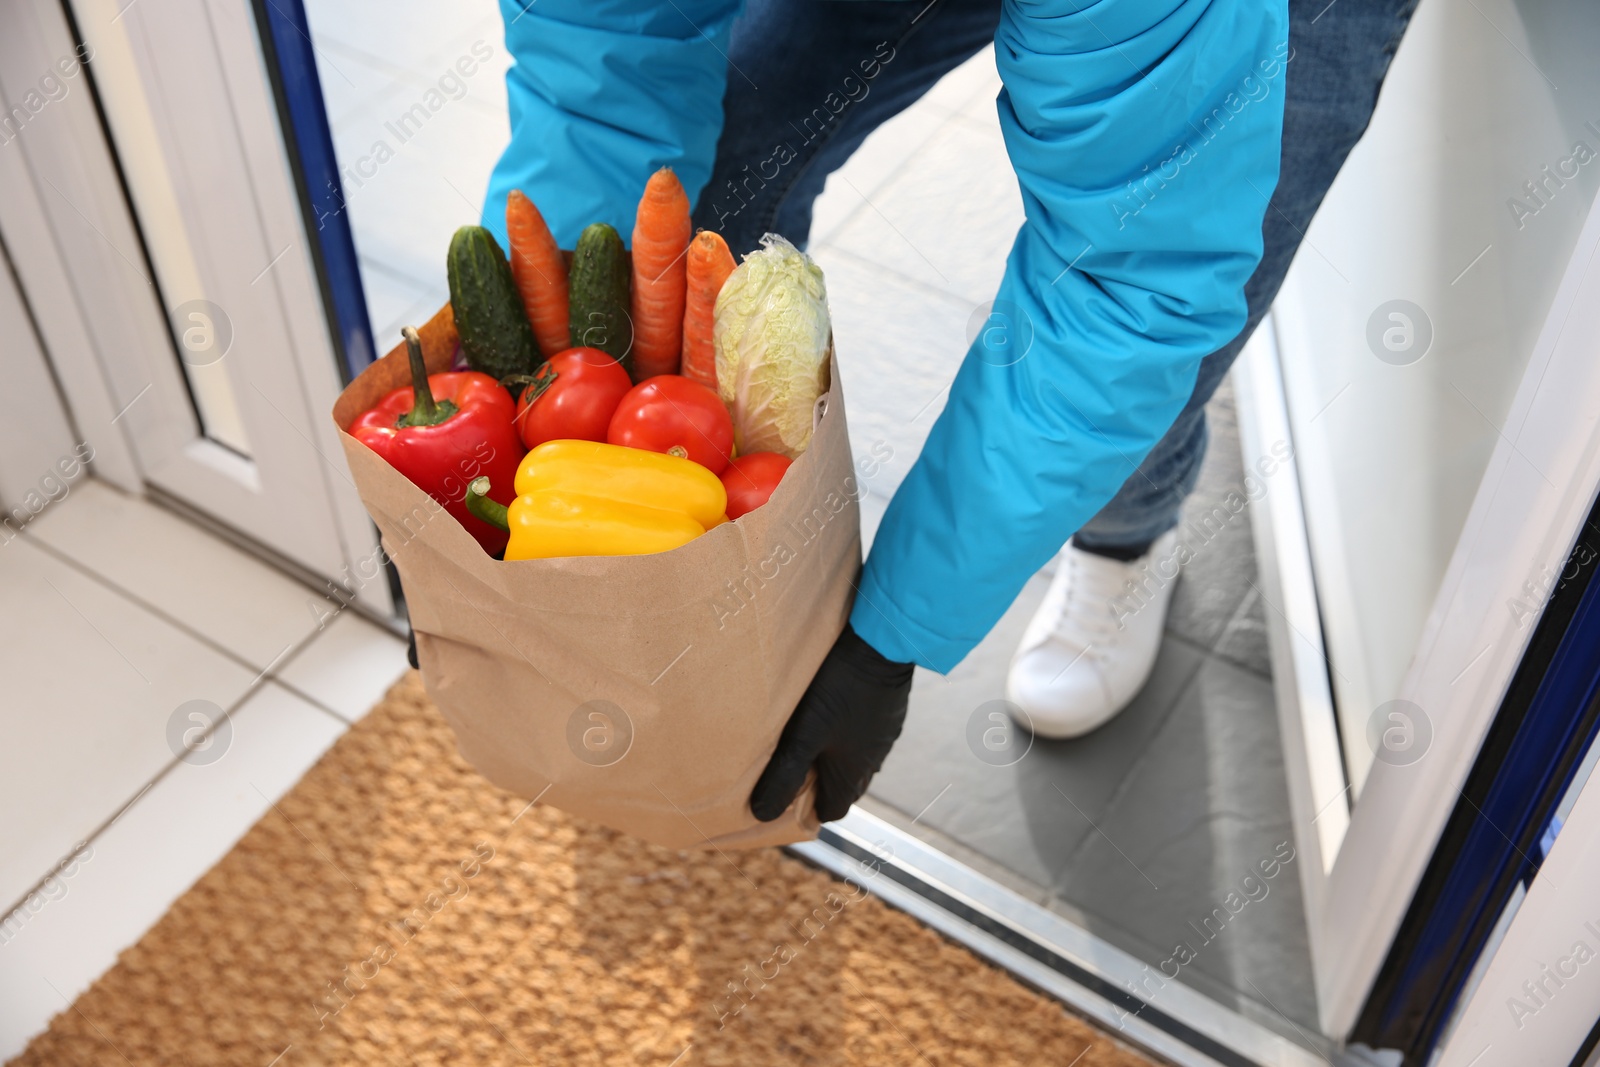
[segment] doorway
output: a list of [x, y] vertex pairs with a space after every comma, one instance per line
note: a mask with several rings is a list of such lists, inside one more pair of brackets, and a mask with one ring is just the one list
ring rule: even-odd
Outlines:
[[359, 561], [373, 556], [377, 539], [349, 481], [327, 412], [341, 385], [335, 344], [317, 283], [312, 236], [305, 223], [250, 7], [199, 2], [130, 7], [92, 1], [67, 7], [28, 4], [11, 16], [0, 60], [7, 98], [25, 103], [11, 112], [5, 167], [8, 180], [0, 227], [40, 337], [59, 369], [63, 396], [103, 478], [130, 492], [155, 496], [320, 586], [326, 582], [378, 617], [392, 614], [393, 604], [384, 581], [353, 581]]
[[[1067, 975], [1062, 998], [1179, 1062], [1296, 1063], [1355, 1056], [1364, 1006], [1414, 914], [1415, 898], [1550, 593], [1565, 570], [1600, 476], [1591, 439], [1596, 362], [1582, 309], [1595, 306], [1596, 170], [1581, 168], [1534, 200], [1507, 178], [1575, 158], [1570, 141], [1600, 142], [1572, 101], [1597, 99], [1591, 56], [1600, 24], [1582, 4], [1532, 11], [1510, 0], [1464, 12], [1424, 0], [1371, 132], [1331, 195], [1279, 304], [1211, 408], [1212, 452], [1182, 529], [1193, 560], [1182, 570], [1156, 675], [1126, 713], [1082, 741], [985, 743], [1012, 649], [1051, 576], [1042, 571], [983, 645], [949, 677], [919, 676], [905, 736], [859, 809], [800, 854], [841, 871], [866, 854], [892, 857], [903, 906], [1045, 986]], [[1, 162], [0, 230], [40, 345], [60, 372], [61, 406], [31, 416], [49, 441], [93, 441], [97, 476], [203, 519], [282, 567], [339, 588], [373, 614], [393, 615], [387, 585], [348, 578], [376, 546], [325, 415], [349, 358], [330, 322], [309, 213], [263, 49], [259, 9], [202, 0], [122, 7], [105, 0], [74, 0], [70, 7], [27, 6], [0, 47], [0, 78], [9, 98], [24, 97], [42, 69], [67, 89], [42, 96], [61, 122], [24, 126]], [[857, 456], [871, 459], [862, 511], [868, 538], [937, 414], [975, 309], [991, 295], [1022, 211], [994, 120], [994, 60], [983, 53], [870, 139], [819, 201], [810, 249], [829, 277]], [[394, 10], [380, 23], [344, 0], [311, 0], [306, 9], [344, 205], [331, 223], [352, 229], [371, 334], [380, 349], [444, 302], [443, 255], [451, 230], [478, 219], [488, 172], [505, 138], [504, 55], [495, 5]], [[1483, 83], [1464, 87], [1441, 57], [1467, 41]], [[1412, 152], [1432, 176], [1395, 197], [1390, 177]], [[1471, 173], [1458, 203], [1428, 204], [1443, 173]], [[1473, 106], [1491, 90], [1519, 108]]]

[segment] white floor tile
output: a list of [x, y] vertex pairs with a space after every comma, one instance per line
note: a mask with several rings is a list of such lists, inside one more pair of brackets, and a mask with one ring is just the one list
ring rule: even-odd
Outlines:
[[866, 199], [868, 209], [855, 212], [830, 240], [846, 250], [978, 304], [992, 299], [1004, 272], [1005, 260], [1024, 215], [1018, 187], [999, 133], [964, 120], [944, 124], [890, 181]]
[[[464, 101], [448, 101], [425, 122], [396, 132], [389, 126], [418, 100], [409, 87], [390, 93], [334, 133], [346, 177], [344, 193], [359, 252], [364, 259], [376, 260], [424, 285], [443, 284], [446, 253], [451, 236], [459, 226], [478, 223], [490, 173], [507, 141], [506, 121], [463, 106]], [[373, 146], [382, 142], [394, 155], [381, 163]]]
[[810, 241], [814, 244], [827, 240], [855, 211], [865, 209], [862, 197], [871, 198], [950, 117], [941, 110], [917, 104], [910, 107], [882, 125], [869, 136], [847, 162], [829, 177], [826, 187], [814, 205]]
[[332, 618], [317, 637], [285, 664], [278, 676], [283, 682], [352, 722], [364, 716], [408, 667], [406, 641], [348, 610]]
[[400, 342], [400, 328], [405, 325], [420, 325], [448, 299], [448, 286], [442, 268], [435, 286], [422, 286], [408, 277], [393, 273], [376, 261], [364, 259], [361, 263], [362, 278], [377, 352], [381, 355]]
[[953, 70], [932, 87], [918, 103], [954, 112], [960, 111], [975, 98], [986, 98], [992, 101], [1002, 85], [995, 63], [994, 49], [991, 44]]
[[404, 80], [406, 72], [390, 64], [374, 62], [363, 53], [353, 53], [337, 41], [317, 32], [313, 26], [313, 45], [324, 105], [331, 125], [336, 129], [348, 115], [379, 95], [395, 82]]
[[260, 672], [313, 632], [317, 620], [312, 608], [325, 599], [313, 590], [171, 512], [94, 480], [81, 484], [26, 529], [37, 540], [245, 660]]
[[[489, 33], [470, 34], [453, 48], [415, 66], [402, 66], [366, 51], [318, 36], [316, 50], [324, 103], [335, 138], [341, 168], [370, 150], [378, 135], [372, 131], [383, 124], [364, 121], [376, 112], [384, 122], [395, 119], [399, 113], [424, 98], [430, 89], [437, 89], [455, 105], [495, 118], [508, 137], [509, 129], [505, 74], [512, 60], [502, 47], [497, 23]], [[392, 113], [378, 107], [387, 96], [405, 103]], [[365, 142], [340, 141], [340, 136], [366, 136]], [[470, 74], [462, 75], [459, 63], [465, 58]], [[358, 154], [346, 156], [352, 148]]]
[[270, 682], [231, 716], [233, 735], [221, 759], [205, 765], [180, 763], [94, 840], [69, 875], [58, 875], [35, 907], [0, 930], [0, 1061], [11, 1058], [115, 962], [118, 953], [137, 941], [200, 876], [221, 859], [346, 729], [336, 719]]
[[383, 123], [397, 120], [404, 113], [435, 90], [445, 101], [433, 100], [440, 116], [448, 109], [464, 108], [499, 119], [502, 143], [509, 134], [504, 78], [511, 61], [497, 33], [472, 34], [435, 58], [405, 66], [366, 50], [323, 39], [317, 48], [326, 104], [341, 164], [347, 167], [356, 156], [346, 156], [349, 149], [369, 150], [374, 141], [386, 135]]
[[999, 129], [997, 99], [1001, 86], [997, 80], [990, 90], [978, 92], [959, 110], [958, 115], [967, 120], [989, 128]]
[[[385, 4], [380, 13], [369, 4], [342, 0], [313, 0], [305, 5], [312, 35], [317, 48], [319, 73], [326, 95], [343, 104], [343, 95], [335, 96], [334, 85], [350, 88], [338, 71], [343, 71], [358, 92], [368, 84], [362, 70], [388, 72], [391, 77], [415, 76], [435, 81], [455, 59], [480, 37], [498, 52], [503, 51], [503, 32], [497, 5], [491, 0], [469, 0], [443, 5], [416, 0]], [[331, 105], [328, 112], [337, 121], [342, 113]]]
[[[186, 701], [203, 700], [225, 710], [244, 694], [256, 674], [55, 558], [23, 536], [0, 548], [0, 588], [5, 589], [5, 610], [0, 613], [0, 675], [6, 679], [5, 740], [0, 746], [0, 812], [5, 813], [4, 845], [0, 847], [0, 909], [8, 909], [62, 857], [130, 800], [175, 757], [168, 741], [169, 720]], [[52, 507], [52, 513], [68, 513], [72, 499]]]
[[850, 436], [865, 496], [863, 504], [864, 536], [871, 537], [884, 504], [908, 471], [944, 405], [947, 389], [966, 351], [967, 326], [974, 304], [901, 278], [824, 243], [811, 251], [825, 274], [839, 365], [846, 389]]

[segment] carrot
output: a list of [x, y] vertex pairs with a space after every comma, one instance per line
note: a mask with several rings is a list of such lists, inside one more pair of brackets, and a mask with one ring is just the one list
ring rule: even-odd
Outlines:
[[632, 243], [632, 307], [634, 338], [633, 355], [635, 380], [678, 371], [685, 298], [686, 272], [684, 254], [692, 235], [689, 200], [679, 180], [669, 168], [662, 168], [650, 177], [638, 208]]
[[506, 202], [506, 222], [510, 248], [509, 255], [513, 276], [541, 353], [547, 358], [570, 347], [568, 275], [564, 258], [538, 209], [520, 190], [511, 190]]
[[715, 232], [702, 230], [695, 237], [686, 256], [687, 286], [682, 335], [682, 375], [714, 390], [718, 389], [713, 338], [714, 310], [717, 298], [725, 282], [737, 265], [724, 239]]

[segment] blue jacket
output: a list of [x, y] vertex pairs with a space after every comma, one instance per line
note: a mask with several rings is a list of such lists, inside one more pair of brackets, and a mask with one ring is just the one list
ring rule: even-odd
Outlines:
[[[1028, 217], [1015, 238], [991, 323], [967, 355], [922, 452], [889, 506], [864, 569], [851, 619], [857, 632], [886, 657], [948, 672], [986, 635], [1031, 575], [1112, 497], [1174, 420], [1191, 394], [1200, 359], [1236, 336], [1247, 318], [1243, 288], [1261, 256], [1261, 222], [1278, 175], [1288, 33], [1287, 0], [1005, 0], [996, 39], [1002, 129]], [[500, 0], [515, 64], [508, 76], [512, 140], [491, 179], [484, 222], [503, 241], [506, 192], [519, 187], [537, 203], [564, 248], [592, 221], [607, 221], [627, 235], [646, 179], [659, 166], [672, 165], [693, 198], [708, 180], [721, 124], [729, 28], [740, 4], [730, 0]], [[685, 17], [702, 31], [684, 36]]]

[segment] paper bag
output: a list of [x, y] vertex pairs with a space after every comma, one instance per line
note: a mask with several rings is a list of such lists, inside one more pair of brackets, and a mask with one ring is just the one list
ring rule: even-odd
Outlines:
[[[333, 413], [356, 486], [402, 579], [426, 689], [456, 734], [460, 751], [487, 779], [508, 790], [669, 848], [745, 848], [794, 842], [816, 835], [811, 782], [779, 820], [760, 824], [749, 811], [748, 797], [795, 705], [846, 621], [861, 563], [858, 498], [839, 376], [830, 365], [832, 388], [809, 449], [791, 466], [769, 503], [668, 553], [498, 562], [424, 492], [346, 432], [352, 421], [389, 391], [410, 382], [405, 348], [398, 346], [360, 375], [340, 396]], [[420, 331], [430, 373], [447, 370], [458, 340], [448, 304]]]

